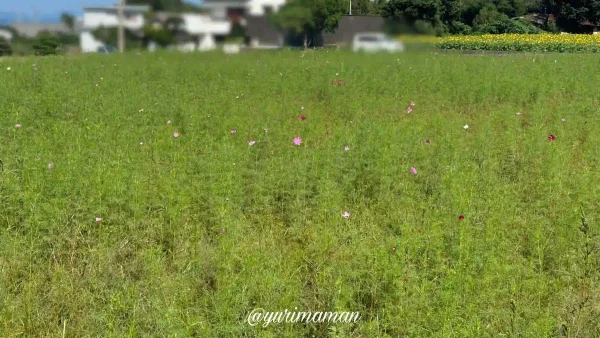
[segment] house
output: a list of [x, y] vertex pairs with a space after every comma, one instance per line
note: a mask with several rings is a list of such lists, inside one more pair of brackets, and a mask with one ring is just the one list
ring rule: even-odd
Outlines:
[[249, 16], [266, 16], [271, 12], [276, 13], [285, 4], [286, 0], [205, 0], [202, 6], [210, 11], [212, 18], [216, 20], [225, 20], [234, 22], [238, 21], [242, 21]]
[[178, 38], [177, 44], [176, 48], [183, 51], [192, 51], [197, 49], [204, 50], [211, 50], [216, 48], [216, 40], [221, 40], [228, 35], [231, 29], [231, 22], [224, 20], [219, 20], [215, 21], [210, 15], [193, 13], [176, 13], [158, 12], [154, 17], [153, 26], [160, 27], [165, 25], [169, 19], [175, 18], [180, 19], [181, 23], [180, 28], [184, 36]]
[[[163, 26], [169, 19], [176, 18], [180, 23], [181, 34], [176, 37], [176, 45], [172, 47], [184, 51], [192, 51], [197, 49], [208, 50], [216, 48], [215, 40], [228, 35], [231, 28], [231, 22], [224, 20], [215, 20], [210, 15], [194, 13], [179, 13], [157, 12], [152, 14], [152, 22], [147, 22], [146, 14], [150, 13], [150, 6], [124, 6], [124, 13], [125, 18], [124, 25], [126, 29], [142, 35], [144, 26], [148, 24], [158, 27]], [[103, 46], [104, 42], [97, 40], [91, 32], [100, 27], [118, 27], [118, 5], [114, 6], [85, 7], [81, 28], [80, 41], [82, 52], [96, 52], [99, 47]], [[156, 50], [156, 43], [149, 42], [149, 50]]]
[[277, 13], [287, 0], [205, 0], [202, 6], [210, 11], [213, 20], [218, 21], [238, 22], [245, 27], [247, 35], [250, 39], [251, 46], [256, 48], [265, 47], [263, 48], [277, 47], [283, 45], [283, 35], [269, 22], [268, 17], [270, 13]]
[[27, 38], [33, 38], [37, 37], [40, 32], [46, 32], [52, 34], [67, 34], [71, 32], [71, 29], [62, 23], [51, 24], [31, 23], [21, 23], [18, 22], [11, 24], [11, 26], [19, 36]]
[[[111, 28], [118, 27], [119, 22], [118, 15], [118, 6], [104, 6], [84, 7], [84, 12], [80, 30], [80, 47], [82, 52], [96, 52], [98, 48], [104, 46], [105, 43], [96, 39], [92, 32], [96, 29], [102, 27]], [[145, 23], [145, 13], [150, 10], [150, 6], [124, 6], [124, 27], [129, 30], [134, 31], [141, 31]]]

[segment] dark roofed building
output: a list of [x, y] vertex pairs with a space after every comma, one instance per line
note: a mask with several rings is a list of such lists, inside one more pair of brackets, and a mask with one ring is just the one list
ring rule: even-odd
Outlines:
[[373, 16], [343, 15], [340, 20], [338, 27], [333, 33], [329, 32], [323, 32], [322, 37], [322, 41], [323, 45], [338, 45], [343, 46], [351, 44], [352, 41], [355, 34], [366, 32], [382, 32], [385, 20], [382, 16]]
[[251, 46], [256, 47], [266, 46], [271, 47], [278, 47], [283, 45], [284, 39], [283, 34], [270, 22], [266, 16], [246, 16], [246, 33], [250, 40]]

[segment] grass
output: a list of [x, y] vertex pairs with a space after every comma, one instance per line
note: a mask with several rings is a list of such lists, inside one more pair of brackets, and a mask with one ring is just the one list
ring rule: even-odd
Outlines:
[[[0, 328], [2, 336], [53, 337], [600, 337], [599, 171], [600, 139], [597, 67], [600, 55], [487, 56], [421, 53], [361, 56], [346, 52], [316, 52], [261, 52], [227, 56], [220, 54], [144, 54], [5, 59], [0, 62]], [[249, 327], [246, 316], [256, 307], [272, 311], [359, 311], [363, 317], [357, 324], [272, 324], [266, 327]], [[294, 146], [292, 139], [302, 137], [302, 146]], [[412, 100], [416, 103], [410, 114], [406, 110]]]

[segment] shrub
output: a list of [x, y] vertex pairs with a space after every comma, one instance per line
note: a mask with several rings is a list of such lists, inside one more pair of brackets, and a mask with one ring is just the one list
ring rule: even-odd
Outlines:
[[158, 44], [159, 46], [164, 47], [172, 43], [174, 39], [172, 35], [168, 30], [161, 28], [155, 28], [149, 25], [144, 27], [144, 36], [147, 41], [152, 41]]
[[540, 29], [525, 21], [519, 20], [503, 19], [477, 27], [477, 32], [484, 34], [534, 34], [542, 32]]
[[453, 21], [449, 26], [449, 30], [451, 34], [460, 35], [467, 35], [471, 34], [472, 30], [472, 28], [462, 22], [458, 21]]
[[246, 29], [238, 22], [234, 22], [231, 27], [231, 30], [229, 35], [228, 38], [234, 39], [238, 38], [236, 39], [242, 38], [240, 39], [244, 40], [246, 36]]
[[13, 52], [11, 44], [4, 38], [2, 37], [0, 37], [0, 56], [8, 56], [12, 55]]
[[48, 34], [40, 34], [37, 39], [37, 40], [33, 45], [33, 50], [36, 55], [53, 55], [57, 54], [61, 45], [59, 38]]

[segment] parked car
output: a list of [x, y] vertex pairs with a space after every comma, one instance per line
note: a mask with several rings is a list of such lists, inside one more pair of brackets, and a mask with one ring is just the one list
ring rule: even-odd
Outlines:
[[395, 40], [383, 33], [359, 33], [354, 36], [352, 47], [354, 52], [404, 52], [404, 43]]
[[97, 48], [97, 53], [114, 53], [116, 50], [117, 49], [110, 45], [104, 45]]

